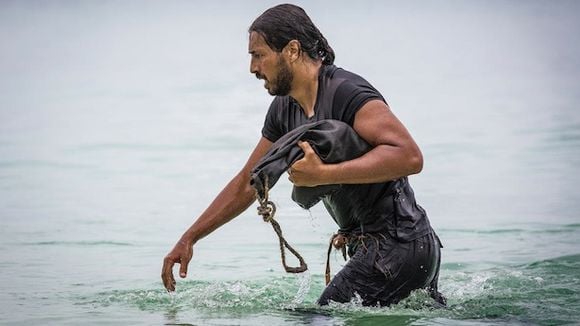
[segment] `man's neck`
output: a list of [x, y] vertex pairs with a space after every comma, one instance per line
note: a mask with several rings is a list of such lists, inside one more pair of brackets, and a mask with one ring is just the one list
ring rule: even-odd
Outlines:
[[301, 107], [307, 117], [311, 117], [315, 114], [314, 109], [317, 100], [318, 84], [318, 77], [322, 64], [319, 62], [308, 62], [298, 67], [294, 73], [294, 78], [292, 86], [292, 90], [289, 95], [296, 100]]

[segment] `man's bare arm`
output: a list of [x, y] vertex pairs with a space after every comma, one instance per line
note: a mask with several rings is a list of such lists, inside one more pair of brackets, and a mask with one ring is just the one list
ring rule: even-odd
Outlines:
[[224, 188], [217, 196], [209, 206], [198, 218], [194, 223], [182, 236], [170, 253], [165, 257], [162, 270], [162, 278], [165, 288], [169, 291], [175, 291], [175, 281], [172, 270], [175, 263], [180, 263], [180, 277], [186, 277], [188, 264], [192, 257], [193, 250], [192, 248], [195, 243], [240, 214], [248, 208], [255, 201], [255, 194], [253, 189], [250, 185], [250, 174], [251, 170], [259, 160], [268, 151], [272, 144], [270, 141], [262, 137], [253, 151], [248, 160], [242, 169]]
[[356, 114], [354, 124], [355, 131], [370, 144], [374, 147], [371, 151], [356, 159], [335, 164], [324, 164], [307, 142], [300, 144], [305, 153], [305, 157], [294, 164], [290, 169], [291, 175], [290, 180], [297, 186], [315, 186], [325, 184], [354, 184], [384, 182], [420, 172], [423, 165], [422, 155], [417, 145], [407, 130], [391, 111], [385, 102], [373, 100], [366, 103]]

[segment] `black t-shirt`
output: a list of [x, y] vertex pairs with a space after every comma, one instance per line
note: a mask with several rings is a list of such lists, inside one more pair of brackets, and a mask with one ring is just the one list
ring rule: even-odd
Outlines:
[[360, 76], [333, 65], [323, 65], [320, 69], [318, 91], [313, 117], [308, 118], [296, 100], [289, 96], [277, 96], [271, 104], [262, 129], [262, 135], [270, 141], [275, 142], [283, 135], [301, 125], [325, 119], [339, 120], [353, 126], [355, 115], [362, 106], [370, 100], [375, 99], [384, 100], [380, 93], [369, 83]]
[[[323, 200], [325, 206], [340, 228], [340, 232], [366, 233], [388, 232], [394, 237], [403, 241], [411, 241], [430, 232], [430, 226], [426, 213], [415, 201], [414, 195], [406, 177], [391, 181], [369, 184], [341, 185], [340, 190], [326, 196]], [[352, 127], [356, 114], [365, 103], [374, 99], [385, 101], [381, 94], [362, 77], [335, 66], [321, 66], [319, 74], [319, 87], [313, 116], [308, 118], [297, 102], [289, 96], [277, 96], [273, 101], [266, 116], [261, 135], [274, 143], [287, 133], [304, 124], [327, 119], [340, 120]]]

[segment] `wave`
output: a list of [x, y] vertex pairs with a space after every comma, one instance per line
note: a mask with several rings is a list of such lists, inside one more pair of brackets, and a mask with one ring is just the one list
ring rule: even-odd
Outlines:
[[68, 169], [85, 170], [93, 168], [93, 166], [82, 164], [62, 162], [45, 160], [2, 160], [0, 163], [0, 168], [19, 168], [23, 167], [32, 168], [47, 168]]
[[91, 152], [114, 151], [122, 151], [126, 152], [130, 151], [143, 152], [172, 152], [195, 151], [201, 150], [208, 151], [233, 150], [242, 149], [252, 145], [239, 139], [235, 139], [224, 137], [215, 137], [203, 142], [198, 142], [178, 144], [164, 143], [166, 144], [132, 143], [99, 143], [76, 146], [68, 149], [67, 152]]
[[509, 320], [515, 319], [525, 323], [556, 324], [576, 322], [576, 311], [580, 311], [580, 254], [574, 254], [547, 259], [521, 265], [496, 268], [475, 272], [454, 272], [449, 275], [444, 275], [441, 281], [443, 292], [447, 295], [450, 302], [449, 309], [450, 317], [463, 319], [499, 318]]
[[[399, 303], [390, 307], [364, 307], [357, 298], [348, 303], [340, 304], [333, 303], [326, 307], [319, 307], [315, 303], [324, 286], [321, 279], [316, 277], [311, 280], [309, 276], [290, 276], [253, 280], [227, 281], [181, 281], [177, 293], [169, 294], [157, 283], [151, 285], [149, 289], [132, 289], [101, 292], [74, 301], [93, 306], [124, 305], [151, 312], [166, 311], [170, 314], [189, 314], [192, 310], [196, 312], [187, 323], [199, 324], [195, 316], [205, 316], [202, 324], [221, 324], [224, 318], [245, 318], [253, 320], [257, 316], [272, 315], [308, 324], [409, 324], [413, 323], [428, 324], [448, 324], [463, 321], [499, 324], [525, 323], [540, 324], [558, 324], [573, 323], [577, 321], [576, 312], [580, 310], [580, 253], [552, 258], [515, 266], [496, 267], [481, 271], [443, 270], [440, 280], [440, 290], [448, 298], [448, 307], [436, 309], [426, 291], [418, 290]], [[207, 318], [215, 318], [211, 323]]]
[[535, 227], [523, 228], [504, 228], [482, 229], [463, 229], [443, 228], [437, 230], [441, 233], [478, 234], [486, 235], [507, 234], [515, 234], [530, 233], [534, 234], [543, 233], [563, 233], [576, 232], [580, 231], [580, 223], [571, 223], [573, 224], [553, 225], [541, 225], [536, 228]]
[[28, 242], [22, 243], [22, 245], [35, 246], [133, 246], [133, 244], [128, 242], [106, 241], [40, 241], [38, 242]]
[[117, 290], [97, 293], [93, 298], [83, 298], [82, 302], [86, 304], [98, 304], [107, 306], [114, 304], [127, 304], [136, 306], [142, 310], [156, 310], [160, 308], [173, 309], [188, 309], [195, 308], [203, 310], [225, 309], [231, 312], [243, 312], [259, 311], [270, 308], [283, 309], [292, 309], [301, 304], [310, 291], [310, 274], [306, 273], [295, 278], [279, 278], [257, 281], [232, 281], [226, 282], [186, 281], [180, 282], [176, 292], [168, 293], [159, 284], [155, 284], [155, 289], [125, 290]]

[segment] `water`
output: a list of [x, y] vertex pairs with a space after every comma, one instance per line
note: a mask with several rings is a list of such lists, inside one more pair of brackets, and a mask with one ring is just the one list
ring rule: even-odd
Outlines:
[[[355, 302], [322, 308], [314, 304], [323, 287], [325, 245], [335, 227], [321, 206], [305, 212], [290, 201], [290, 183], [281, 180], [271, 195], [278, 205], [279, 221], [289, 242], [303, 254], [311, 269], [307, 276], [286, 275], [282, 270], [274, 232], [251, 209], [197, 245], [187, 280], [179, 279], [174, 297], [164, 291], [159, 277], [162, 259], [180, 235], [243, 164], [257, 140], [270, 98], [248, 70], [247, 27], [271, 2], [41, 2], [2, 1], [0, 9], [0, 324], [19, 325], [135, 324], [250, 325], [379, 325], [576, 324], [580, 307], [580, 196], [576, 186], [580, 181], [580, 116], [576, 109], [580, 102], [580, 47], [576, 43], [580, 6], [574, 2], [371, 2], [355, 5], [347, 1], [303, 4], [337, 52], [337, 64], [361, 74], [379, 88], [420, 145], [426, 158], [424, 172], [411, 178], [419, 201], [427, 210], [444, 243], [441, 288], [450, 301], [447, 309], [433, 309], [426, 294], [418, 290], [400, 304], [387, 308], [367, 308]], [[343, 264], [339, 254], [332, 256], [333, 273]]]

